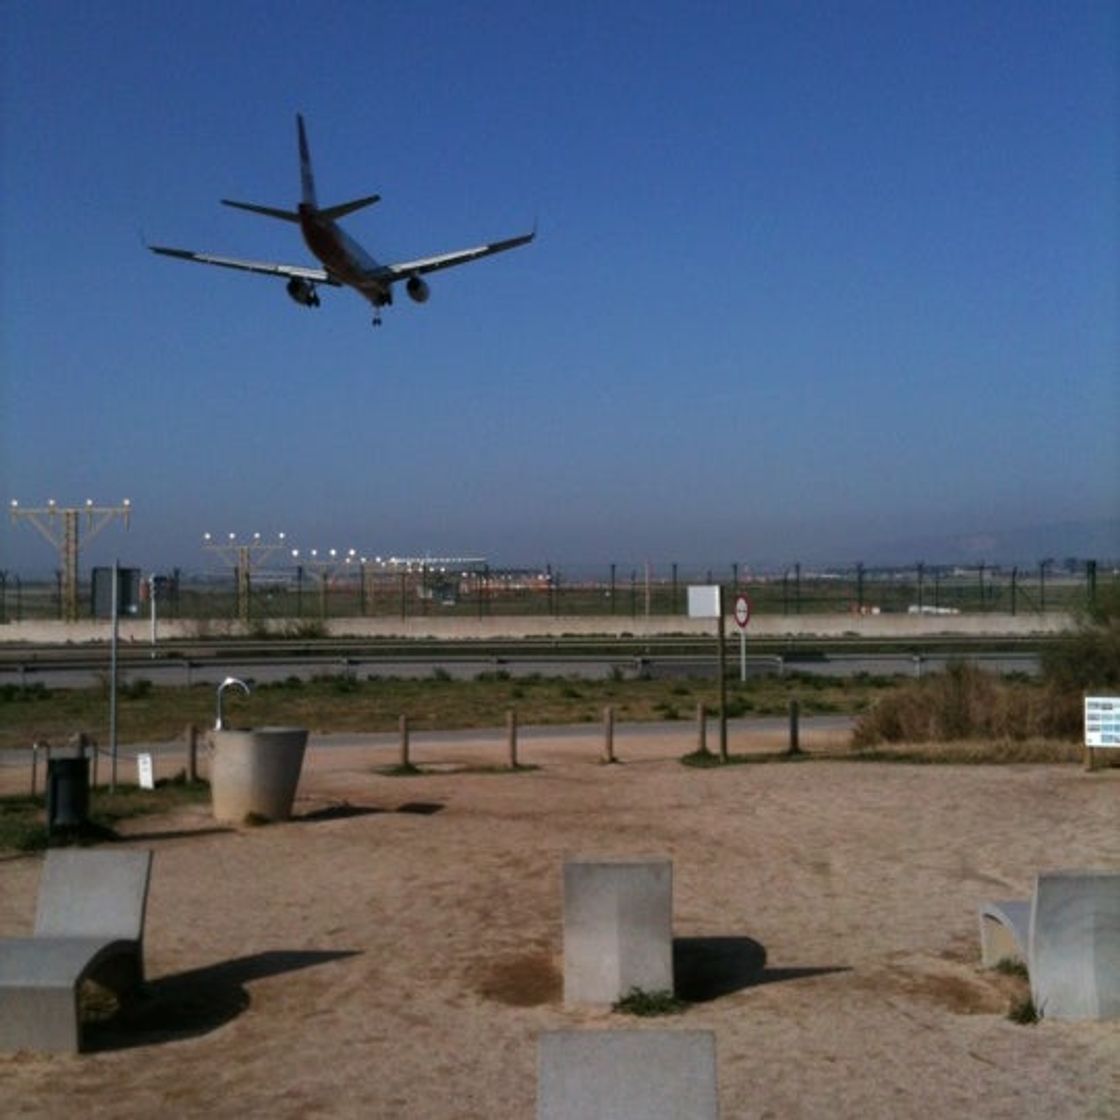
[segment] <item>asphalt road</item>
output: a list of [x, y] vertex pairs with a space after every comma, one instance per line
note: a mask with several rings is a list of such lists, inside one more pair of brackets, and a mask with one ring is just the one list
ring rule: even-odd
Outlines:
[[[348, 674], [363, 679], [373, 677], [420, 679], [438, 674], [457, 679], [473, 679], [483, 673], [589, 679], [628, 678], [647, 675], [656, 679], [705, 678], [717, 675], [715, 656], [656, 654], [646, 656], [596, 655], [501, 657], [432, 652], [419, 656], [327, 656], [305, 655], [260, 658], [219, 652], [203, 660], [161, 656], [137, 657], [134, 652], [119, 668], [120, 681], [149, 680], [154, 684], [176, 686], [209, 683], [216, 685], [228, 675], [258, 683]], [[939, 671], [960, 654], [931, 653], [918, 657], [906, 652], [890, 653], [831, 653], [814, 657], [748, 656], [745, 667], [747, 676], [788, 672], [839, 677], [865, 675], [912, 677]], [[0, 685], [41, 683], [48, 688], [86, 688], [104, 680], [110, 669], [109, 651], [104, 649], [96, 657], [56, 662], [46, 659], [7, 660], [0, 665]], [[1036, 674], [1039, 670], [1039, 656], [1031, 652], [1012, 652], [967, 654], [968, 659], [994, 672]], [[738, 677], [741, 666], [738, 653], [728, 650], [728, 672]]]

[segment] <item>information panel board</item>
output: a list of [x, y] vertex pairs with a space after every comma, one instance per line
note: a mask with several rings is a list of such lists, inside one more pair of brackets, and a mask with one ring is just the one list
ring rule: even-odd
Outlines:
[[1120, 748], [1120, 695], [1109, 697], [1086, 697], [1084, 717], [1085, 729], [1085, 746], [1091, 748]]
[[721, 590], [719, 585], [693, 585], [688, 587], [688, 612], [690, 618], [719, 618], [721, 613]]

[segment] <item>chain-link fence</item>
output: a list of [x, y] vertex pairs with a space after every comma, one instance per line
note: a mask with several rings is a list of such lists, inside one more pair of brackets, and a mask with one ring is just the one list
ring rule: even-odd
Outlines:
[[[550, 617], [579, 616], [686, 616], [688, 585], [721, 583], [730, 599], [745, 593], [753, 613], [774, 615], [907, 613], [940, 614], [999, 612], [1014, 615], [1079, 610], [1091, 605], [1102, 586], [1120, 581], [1120, 566], [1085, 559], [1060, 562], [1044, 561], [1033, 567], [918, 564], [903, 569], [863, 566], [824, 568], [794, 563], [784, 570], [759, 573], [737, 564], [706, 568], [673, 564], [641, 564], [505, 569], [476, 563], [460, 569], [441, 564], [346, 564], [333, 569], [300, 567], [187, 574], [177, 570], [155, 579], [156, 612], [161, 619], [239, 620], [250, 624], [292, 619], [312, 629], [317, 622], [343, 617], [400, 618], [435, 615], [465, 617], [536, 615]], [[61, 618], [63, 610], [62, 578], [30, 580], [12, 572], [0, 572], [0, 623]], [[145, 577], [133, 615], [147, 618], [151, 608], [152, 583]], [[80, 617], [93, 617], [93, 605], [89, 581], [79, 584]]]

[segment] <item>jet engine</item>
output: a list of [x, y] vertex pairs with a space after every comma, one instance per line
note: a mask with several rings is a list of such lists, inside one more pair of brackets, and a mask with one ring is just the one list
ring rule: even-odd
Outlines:
[[287, 282], [286, 289], [288, 294], [292, 300], [304, 306], [315, 307], [320, 306], [320, 299], [313, 283], [300, 277], [293, 277]]
[[406, 286], [407, 293], [412, 300], [418, 303], [424, 303], [429, 299], [430, 293], [430, 289], [427, 283], [418, 275], [413, 275], [408, 280]]

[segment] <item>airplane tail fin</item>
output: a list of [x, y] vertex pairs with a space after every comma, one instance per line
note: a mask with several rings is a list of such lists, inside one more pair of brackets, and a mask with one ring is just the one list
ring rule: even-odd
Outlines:
[[306, 205], [319, 212], [322, 217], [331, 220], [335, 220], [364, 207], [374, 204], [380, 200], [380, 196], [375, 194], [318, 210], [311, 158], [302, 114], [297, 114], [302, 201]]
[[[297, 114], [301, 184], [301, 202], [319, 213], [322, 217], [333, 220], [380, 201], [380, 195], [374, 194], [318, 210], [311, 160], [302, 114]], [[256, 204], [222, 199], [224, 205], [282, 220], [298, 223], [300, 218], [299, 212]]]
[[[313, 176], [303, 117], [297, 113], [301, 183], [301, 200], [313, 209], [317, 209]], [[221, 199], [222, 204], [266, 216], [295, 223], [300, 221], [299, 215], [296, 211], [225, 199]]]
[[302, 114], [297, 114], [301, 184], [301, 201], [312, 208], [317, 209], [316, 195], [310, 153]]

